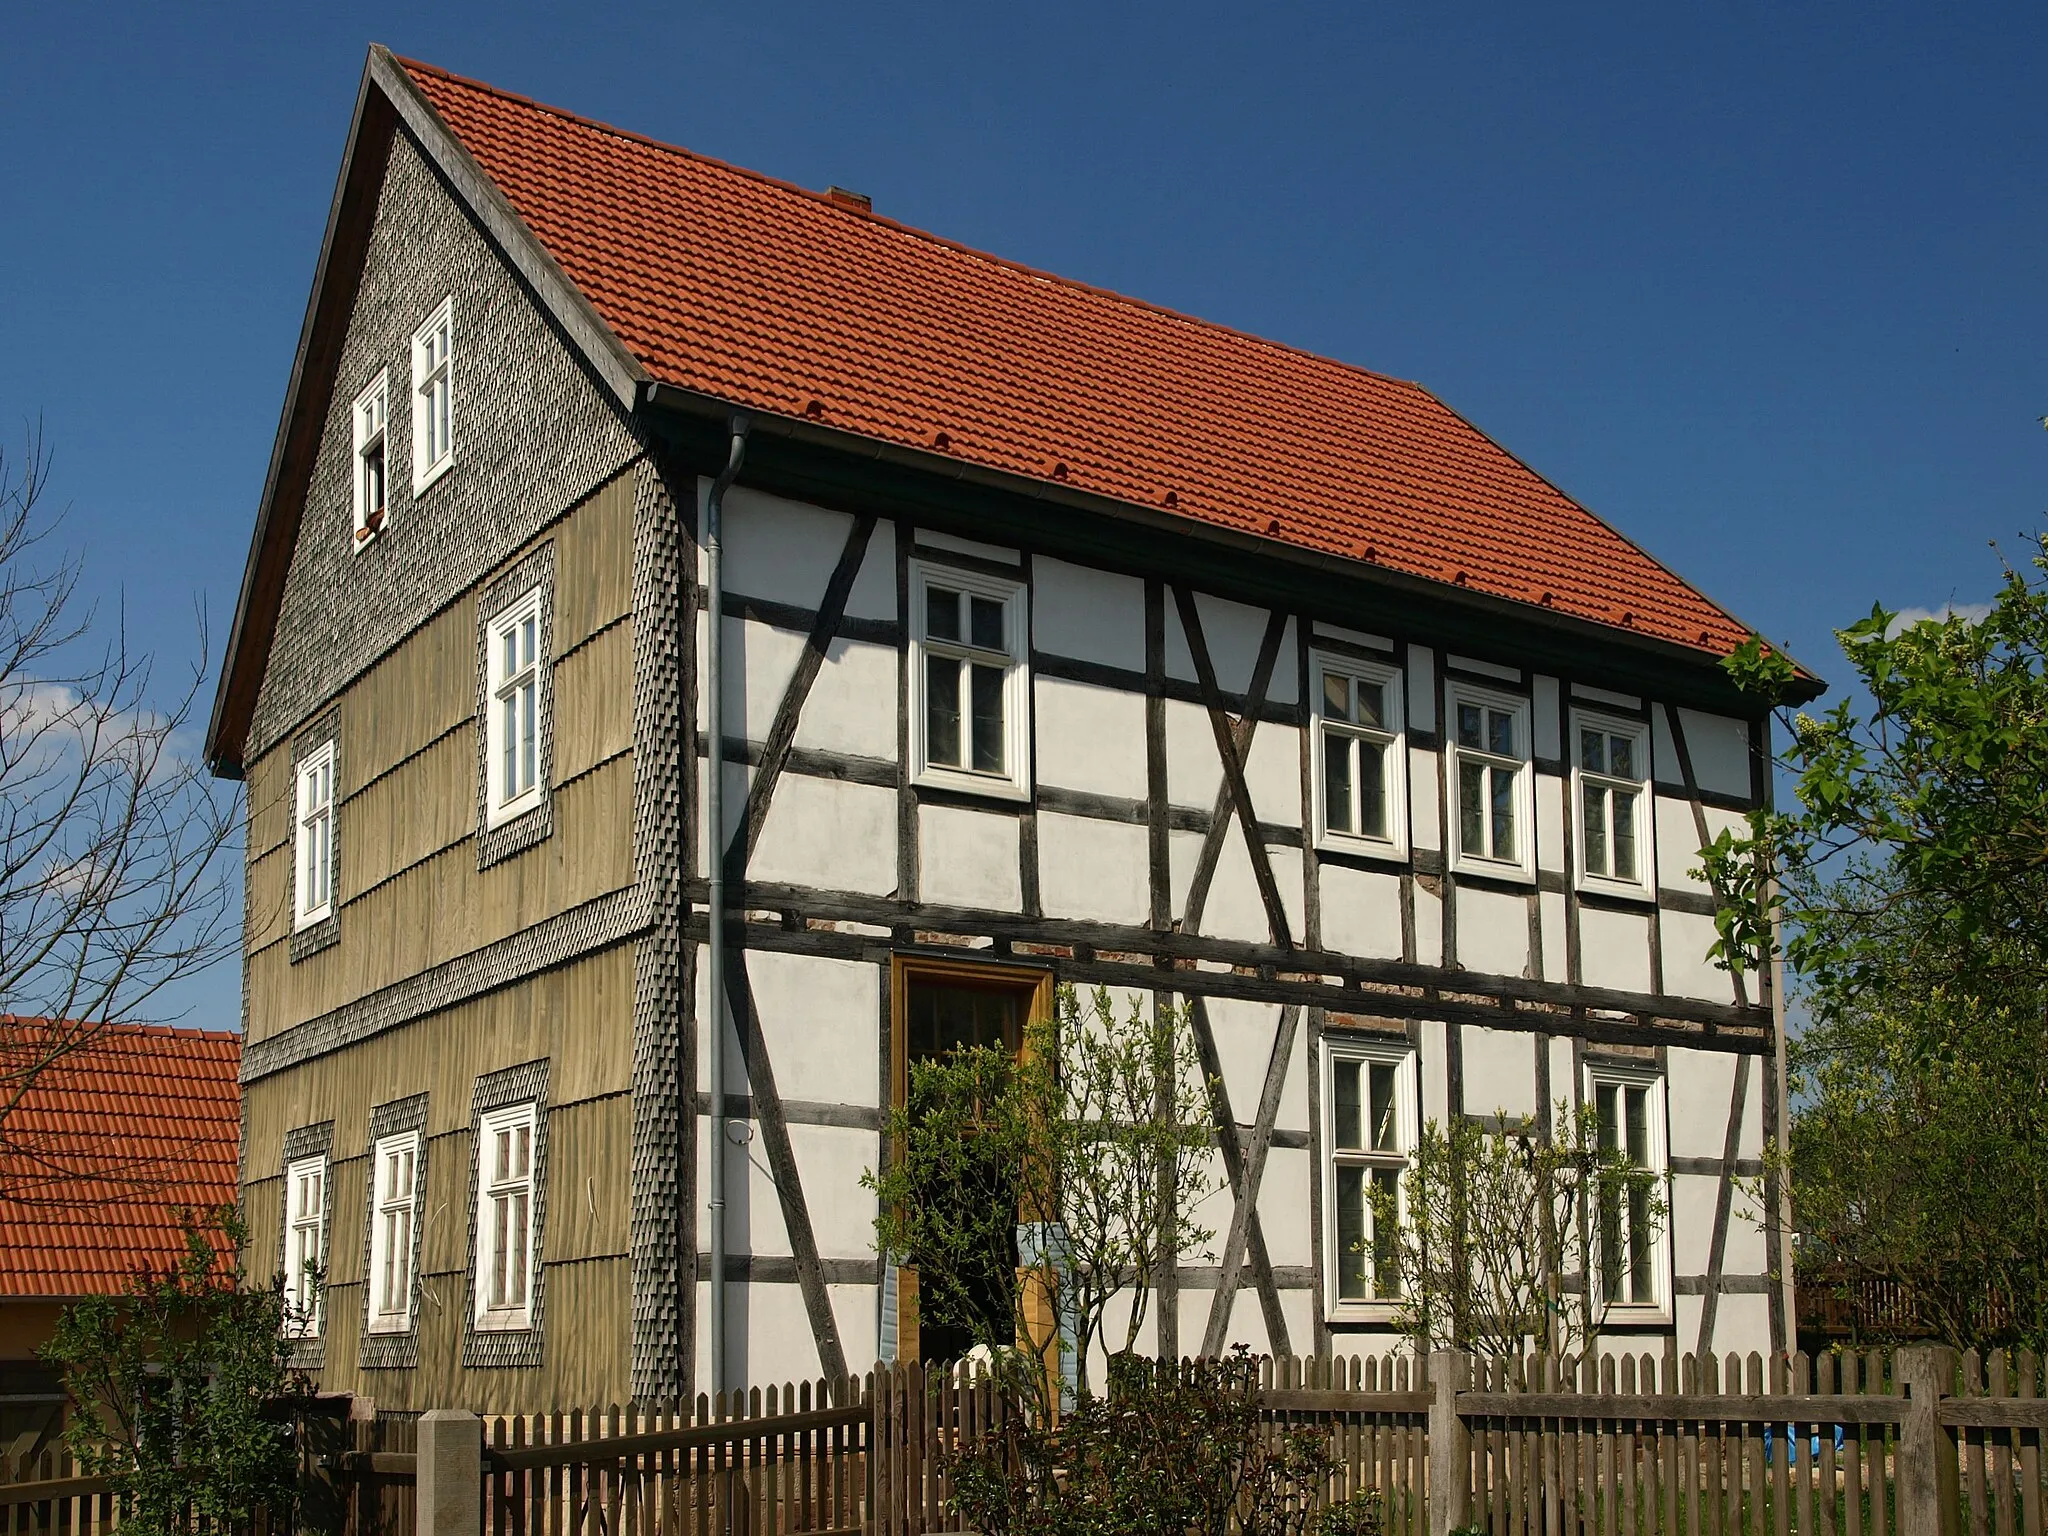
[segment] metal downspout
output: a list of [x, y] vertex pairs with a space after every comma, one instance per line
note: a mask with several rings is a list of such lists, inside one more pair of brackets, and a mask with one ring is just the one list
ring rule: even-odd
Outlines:
[[710, 488], [706, 506], [704, 540], [709, 627], [703, 661], [706, 684], [706, 729], [709, 746], [705, 816], [708, 833], [707, 967], [710, 1128], [708, 1183], [710, 1342], [712, 1393], [731, 1390], [728, 1370], [725, 1205], [727, 1131], [725, 1079], [725, 846], [723, 801], [722, 576], [722, 508], [725, 493], [737, 477], [745, 457], [749, 420], [745, 413], [732, 414], [728, 462]]

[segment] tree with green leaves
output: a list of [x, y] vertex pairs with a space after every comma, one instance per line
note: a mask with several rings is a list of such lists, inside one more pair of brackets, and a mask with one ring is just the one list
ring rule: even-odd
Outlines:
[[[1717, 959], [1733, 970], [1753, 970], [1783, 956], [1809, 1020], [1790, 1045], [1795, 1110], [1790, 1145], [1775, 1153], [1792, 1177], [1803, 1281], [1900, 1280], [1924, 1323], [1953, 1344], [2048, 1343], [2048, 540], [2038, 539], [2027, 563], [2008, 567], [1988, 611], [1903, 622], [1882, 607], [1837, 634], [1863, 697], [1843, 697], [1822, 715], [1780, 713], [1790, 744], [1780, 764], [1797, 788], [1792, 808], [1754, 812], [1742, 836], [1726, 831], [1706, 850], [1705, 867], [1719, 901]], [[1784, 656], [1754, 639], [1727, 662], [1731, 675], [1763, 700], [1781, 701], [1794, 675]]]
[[139, 1536], [182, 1536], [196, 1529], [230, 1533], [252, 1531], [260, 1513], [276, 1519], [292, 1509], [297, 1485], [297, 1457], [291, 1409], [312, 1390], [306, 1378], [290, 1369], [289, 1315], [281, 1279], [265, 1286], [249, 1286], [239, 1258], [248, 1233], [231, 1207], [200, 1218], [186, 1218], [184, 1253], [160, 1270], [140, 1272], [123, 1295], [90, 1297], [66, 1308], [43, 1354], [62, 1369], [74, 1407], [64, 1435], [85, 1475], [107, 1477], [123, 1502], [122, 1528]]
[[1029, 1024], [1017, 1054], [982, 1045], [909, 1064], [907, 1101], [888, 1116], [889, 1162], [863, 1179], [878, 1194], [877, 1251], [914, 1266], [923, 1318], [962, 1331], [991, 1352], [1049, 1418], [1055, 1377], [1070, 1368], [1082, 1396], [1090, 1391], [1090, 1356], [1098, 1345], [1113, 1355], [1133, 1349], [1147, 1319], [1160, 1266], [1212, 1238], [1186, 1216], [1212, 1190], [1209, 1091], [1186, 1019], [1169, 1006], [1148, 1014], [1135, 999], [1119, 1012], [1106, 988], [1087, 994], [1059, 987], [1053, 1017]]
[[1489, 1123], [1458, 1116], [1447, 1127], [1428, 1121], [1398, 1192], [1376, 1187], [1372, 1197], [1373, 1233], [1361, 1253], [1378, 1293], [1395, 1301], [1395, 1324], [1420, 1353], [1447, 1347], [1492, 1357], [1513, 1357], [1534, 1348], [1575, 1355], [1590, 1348], [1658, 1240], [1669, 1206], [1654, 1174], [1630, 1161], [1593, 1104], [1576, 1111], [1560, 1101], [1549, 1136], [1500, 1112]]

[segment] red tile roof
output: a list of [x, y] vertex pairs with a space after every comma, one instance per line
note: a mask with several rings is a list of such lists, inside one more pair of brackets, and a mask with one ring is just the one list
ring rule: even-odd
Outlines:
[[568, 114], [419, 63], [404, 63], [413, 82], [623, 344], [656, 382], [1146, 507], [1522, 602], [1720, 655], [1744, 639], [1746, 628], [1419, 387], [995, 258], [799, 188]]
[[[240, 1120], [239, 1036], [218, 1031], [110, 1025], [39, 1073], [0, 1126], [0, 1297], [73, 1297], [119, 1292], [141, 1267], [162, 1265], [184, 1251], [175, 1211], [180, 1207], [201, 1211], [235, 1201]], [[24, 1063], [46, 1052], [56, 1033], [46, 1021], [0, 1016], [0, 1093]]]

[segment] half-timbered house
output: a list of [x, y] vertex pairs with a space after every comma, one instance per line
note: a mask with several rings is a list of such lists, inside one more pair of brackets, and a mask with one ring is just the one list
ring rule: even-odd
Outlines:
[[319, 1303], [296, 1348], [325, 1384], [396, 1406], [551, 1407], [833, 1372], [919, 1349], [906, 1278], [877, 1260], [863, 1175], [912, 1054], [1014, 1033], [1063, 981], [1182, 1006], [1217, 1082], [1215, 1243], [1164, 1275], [1155, 1346], [1323, 1351], [1391, 1346], [1368, 1235], [1373, 1184], [1397, 1178], [1426, 1120], [1505, 1114], [1543, 1135], [1556, 1104], [1596, 1103], [1618, 1143], [1669, 1183], [1671, 1222], [1627, 1232], [1607, 1285], [1615, 1330], [1686, 1349], [1784, 1344], [1782, 1202], [1742, 1196], [1783, 1110], [1782, 1023], [1769, 981], [1716, 970], [1698, 847], [1769, 793], [1767, 722], [1717, 666], [1746, 628], [1420, 388], [1008, 263], [893, 222], [856, 195], [779, 183], [372, 50], [254, 533], [208, 751], [248, 788], [244, 1198], [258, 1250]]

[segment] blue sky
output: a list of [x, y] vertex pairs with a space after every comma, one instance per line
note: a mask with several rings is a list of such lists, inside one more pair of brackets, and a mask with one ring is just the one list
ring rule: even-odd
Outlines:
[[[38, 6], [11, 19], [0, 137], [10, 217], [0, 244], [0, 435], [40, 418], [55, 459], [52, 487], [99, 594], [122, 598], [134, 634], [180, 667], [195, 654], [195, 603], [224, 636], [368, 41], [815, 188], [836, 182], [871, 194], [879, 210], [979, 247], [1425, 384], [1542, 472], [1824, 675], [1845, 670], [1828, 632], [1869, 609], [1981, 601], [1998, 575], [1993, 551], [2039, 525], [2048, 475], [2048, 198], [2043, 197], [2048, 11], [2035, 7], [1761, 6], [1294, 6], [392, 5]], [[233, 1022], [239, 985], [229, 968], [191, 990], [192, 1022]]]

